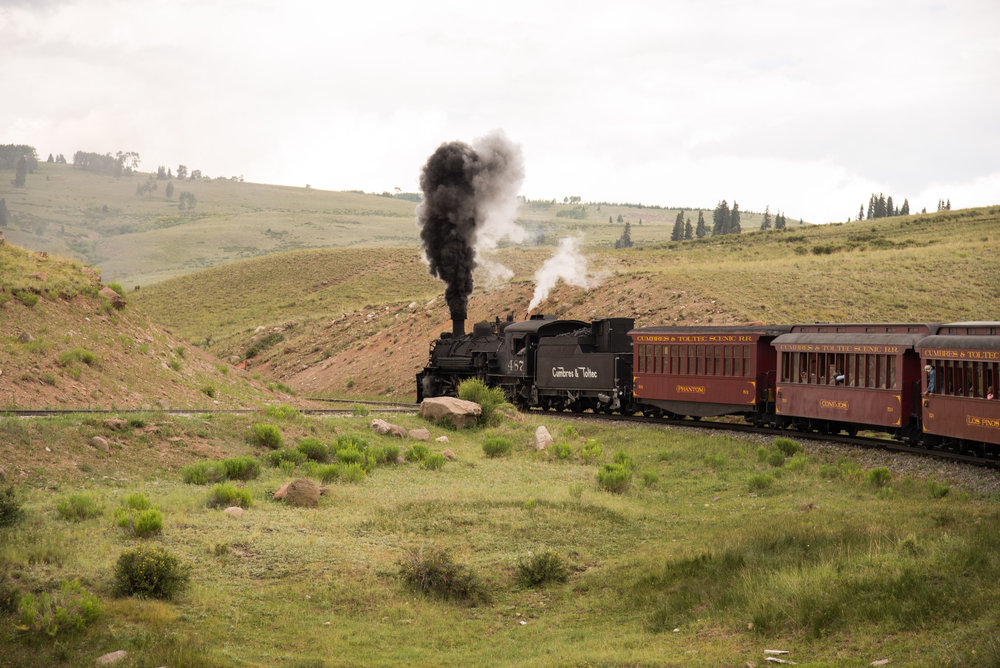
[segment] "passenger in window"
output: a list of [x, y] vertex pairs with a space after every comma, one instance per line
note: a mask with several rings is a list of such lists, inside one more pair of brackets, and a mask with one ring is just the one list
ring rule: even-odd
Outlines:
[[987, 392], [986, 397], [987, 399], [992, 400], [994, 397], [993, 389], [991, 385], [990, 387], [987, 388]]
[[835, 375], [835, 383], [836, 385], [840, 385], [844, 383], [845, 379], [845, 375], [842, 373]]
[[930, 365], [926, 365], [924, 369], [928, 376], [927, 388], [926, 393], [935, 393], [935, 369]]

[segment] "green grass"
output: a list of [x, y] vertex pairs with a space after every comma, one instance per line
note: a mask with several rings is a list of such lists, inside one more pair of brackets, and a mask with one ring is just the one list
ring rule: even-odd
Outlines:
[[[882, 488], [874, 487], [852, 453], [837, 458], [808, 443], [782, 444], [789, 451], [804, 447], [779, 468], [758, 459], [757, 443], [678, 430], [613, 427], [546, 416], [540, 419], [554, 434], [571, 424], [580, 438], [606, 443], [615, 454], [590, 463], [566, 461], [528, 447], [539, 418], [496, 426], [492, 432], [515, 443], [508, 457], [490, 458], [482, 451], [482, 432], [447, 432], [458, 460], [434, 472], [416, 462], [375, 467], [351, 485], [337, 476], [316, 509], [299, 509], [269, 500], [272, 492], [293, 476], [270, 466], [235, 487], [254, 500], [241, 520], [206, 506], [206, 488], [183, 484], [178, 468], [202, 458], [195, 450], [165, 466], [140, 434], [125, 432], [119, 458], [103, 460], [75, 437], [87, 417], [0, 422], [2, 454], [26, 473], [16, 481], [23, 520], [0, 530], [0, 569], [20, 592], [57, 594], [60, 581], [76, 579], [98, 598], [103, 614], [79, 632], [59, 636], [59, 644], [39, 644], [9, 632], [0, 637], [0, 653], [15, 665], [89, 665], [110, 646], [126, 646], [137, 665], [320, 665], [334, 656], [349, 656], [355, 665], [662, 665], [667, 657], [702, 665], [763, 664], [762, 647], [792, 648], [792, 660], [836, 665], [859, 657], [864, 665], [884, 656], [899, 665], [988, 664], [1000, 655], [990, 639], [1000, 605], [1000, 498], [971, 492], [929, 464], [925, 479], [894, 471]], [[167, 548], [189, 579], [168, 602], [112, 595], [118, 557], [140, 545]], [[163, 531], [140, 542], [102, 522], [64, 523], [53, 510], [50, 485], [58, 485], [64, 497], [79, 492], [105, 505], [135, 508], [151, 503], [164, 514]], [[156, 418], [160, 434], [203, 434], [226, 461], [261, 452], [243, 438], [254, 416], [222, 416], [210, 419]], [[398, 440], [365, 432], [366, 418], [297, 418], [284, 426], [292, 443], [309, 435], [331, 444], [346, 433], [364, 433], [370, 451], [400, 444]], [[599, 488], [596, 473], [612, 458], [616, 467], [641, 470], [643, 480], [614, 495]], [[19, 444], [44, 434], [75, 467], [31, 462]], [[421, 593], [400, 568], [406, 562], [422, 569], [444, 589]], [[766, 490], [749, 489], [746, 481], [756, 475], [773, 480]], [[397, 416], [408, 429], [426, 424], [415, 416]], [[14, 613], [0, 613], [0, 625], [9, 623]]]

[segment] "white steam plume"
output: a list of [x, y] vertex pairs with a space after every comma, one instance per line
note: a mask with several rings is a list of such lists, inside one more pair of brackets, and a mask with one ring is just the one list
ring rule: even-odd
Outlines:
[[509, 140], [502, 130], [497, 130], [473, 142], [473, 148], [487, 167], [485, 171], [473, 179], [476, 196], [476, 218], [481, 221], [478, 227], [475, 241], [476, 263], [488, 282], [505, 282], [513, 278], [513, 272], [501, 263], [487, 256], [496, 250], [500, 241], [506, 238], [516, 244], [523, 243], [527, 235], [525, 230], [515, 222], [518, 205], [517, 196], [524, 179], [524, 161], [521, 147]]
[[595, 279], [588, 277], [588, 265], [587, 260], [580, 251], [579, 246], [582, 237], [566, 237], [561, 240], [558, 248], [554, 255], [547, 260], [535, 274], [536, 285], [533, 297], [528, 307], [529, 313], [544, 300], [548, 297], [550, 291], [560, 279], [570, 285], [587, 289], [593, 287], [598, 283]]

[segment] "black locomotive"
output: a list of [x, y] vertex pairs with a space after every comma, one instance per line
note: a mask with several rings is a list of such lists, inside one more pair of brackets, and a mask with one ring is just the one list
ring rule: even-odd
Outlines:
[[418, 403], [425, 397], [456, 394], [459, 383], [468, 378], [478, 378], [490, 386], [503, 388], [508, 400], [521, 408], [536, 407], [582, 411], [608, 412], [628, 410], [632, 399], [632, 342], [628, 334], [635, 324], [632, 318], [605, 318], [588, 323], [577, 320], [561, 320], [551, 316], [533, 316], [528, 320], [515, 322], [510, 317], [505, 321], [475, 323], [471, 334], [464, 334], [460, 323], [456, 323], [453, 332], [443, 334], [431, 344], [429, 363], [416, 377]]

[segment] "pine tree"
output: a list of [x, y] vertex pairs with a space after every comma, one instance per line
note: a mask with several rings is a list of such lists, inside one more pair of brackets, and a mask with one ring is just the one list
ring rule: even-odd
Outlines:
[[18, 161], [16, 165], [16, 171], [14, 183], [15, 187], [24, 187], [26, 183], [27, 167], [27, 160], [23, 155]]
[[684, 238], [686, 240], [693, 240], [693, 228], [690, 219], [686, 220]]
[[786, 219], [783, 213], [779, 212], [776, 217], [775, 222], [775, 229], [782, 230], [786, 229]]
[[671, 236], [671, 241], [678, 241], [683, 240], [684, 230], [684, 221], [683, 212], [679, 211], [676, 217]]
[[609, 215], [609, 224], [614, 224], [613, 217]]
[[769, 210], [769, 205], [765, 207], [764, 217], [762, 223], [760, 227], [761, 230], [767, 230], [771, 229], [772, 225], [771, 216]]
[[0, 198], [0, 228], [5, 228], [8, 226], [10, 215], [4, 198]]
[[891, 195], [887, 197], [886, 204], [887, 212], [886, 216], [891, 216], [895, 215], [894, 207], [893, 202]]
[[738, 204], [735, 200], [731, 211], [730, 222], [728, 230], [728, 233], [733, 234], [740, 234], [742, 230], [741, 227], [741, 219]]
[[948, 198], [946, 202], [945, 209], [949, 211], [950, 211], [952, 207], [951, 206], [950, 198]]
[[695, 233], [696, 238], [700, 239], [704, 238], [707, 234], [707, 228], [706, 223], [704, 217], [704, 211], [699, 210], [698, 218]]
[[862, 204], [859, 209], [859, 212], [857, 220], [860, 221], [864, 219], [864, 205]]
[[908, 199], [904, 198], [904, 202], [900, 211], [901, 216], [902, 215], [909, 215], [910, 212], [909, 207]]
[[54, 155], [50, 153], [46, 162], [49, 163], [54, 163], [55, 161]]
[[723, 200], [719, 202], [713, 213], [713, 221], [712, 236], [719, 236], [727, 233], [730, 217], [730, 213], [727, 201]]
[[872, 194], [869, 201], [867, 216], [869, 220], [875, 218], [875, 205], [876, 199], [874, 194]]
[[633, 243], [630, 236], [630, 223], [626, 221], [622, 235], [615, 243], [615, 247], [616, 249], [632, 247]]
[[174, 189], [174, 184], [169, 181], [166, 187], [165, 194], [167, 199], [171, 199], [173, 197]]
[[880, 193], [879, 197], [876, 202], [875, 218], [881, 218], [886, 217], [886, 202], [884, 194]]

